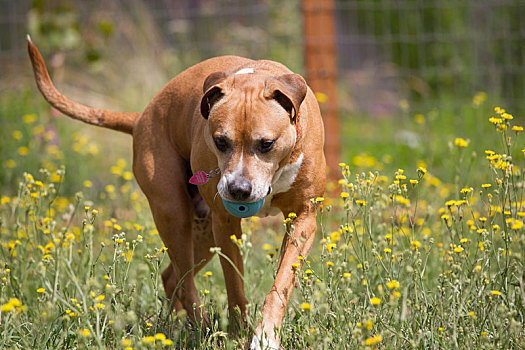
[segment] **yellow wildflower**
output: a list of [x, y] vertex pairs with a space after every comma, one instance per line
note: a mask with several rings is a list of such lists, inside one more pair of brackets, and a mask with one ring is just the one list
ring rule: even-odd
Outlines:
[[479, 92], [473, 97], [473, 101], [472, 102], [474, 106], [479, 106], [486, 100], [487, 96], [488, 95], [484, 92]]
[[365, 340], [365, 345], [370, 346], [376, 345], [377, 344], [381, 342], [382, 342], [383, 339], [381, 335], [376, 335], [371, 337], [370, 337]]
[[29, 154], [29, 148], [25, 146], [22, 146], [18, 148], [18, 154], [21, 156], [25, 156]]
[[461, 191], [462, 194], [469, 194], [472, 190], [472, 188], [463, 188]]
[[413, 241], [410, 242], [410, 243], [413, 247], [417, 248], [421, 246], [421, 243], [419, 241], [415, 240]]
[[414, 121], [418, 124], [424, 124], [425, 122], [425, 116], [422, 114], [416, 114], [414, 117]]
[[370, 301], [371, 301], [372, 305], [379, 305], [381, 303], [381, 299], [376, 297], [372, 297]]
[[6, 313], [11, 311], [15, 309], [15, 306], [11, 303], [7, 302], [9, 303], [3, 304], [0, 308], [0, 310], [2, 313]]
[[79, 335], [84, 336], [82, 337], [86, 337], [90, 336], [91, 333], [89, 329], [85, 328], [83, 329], [78, 331]]
[[38, 118], [39, 117], [35, 114], [25, 114], [23, 117], [23, 122], [26, 124], [31, 124], [35, 122]]
[[315, 95], [316, 98], [319, 103], [324, 103], [328, 101], [328, 95], [322, 92], [316, 92]]
[[400, 285], [398, 281], [396, 280], [392, 280], [388, 282], [386, 283], [388, 284], [386, 284], [389, 289], [396, 289], [400, 287]]
[[145, 344], [154, 343], [155, 341], [155, 337], [151, 336], [147, 336], [142, 338], [142, 342]]
[[456, 138], [455, 141], [455, 145], [461, 148], [463, 147], [467, 147], [469, 143], [469, 141], [462, 138]]
[[502, 119], [501, 118], [491, 117], [489, 118], [489, 122], [495, 125], [498, 125], [502, 123]]

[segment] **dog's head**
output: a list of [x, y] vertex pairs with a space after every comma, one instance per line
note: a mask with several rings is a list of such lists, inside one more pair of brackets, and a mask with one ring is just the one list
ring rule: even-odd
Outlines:
[[267, 196], [272, 190], [272, 179], [281, 162], [289, 157], [296, 141], [297, 135], [295, 125], [301, 104], [307, 94], [307, 86], [303, 78], [296, 74], [286, 74], [270, 77], [258, 74], [249, 68], [230, 75], [223, 72], [212, 73], [204, 82], [204, 95], [201, 102], [201, 112], [203, 117], [208, 120], [205, 131], [205, 140], [209, 147], [216, 155], [222, 175], [218, 185], [218, 192], [225, 200], [244, 202], [255, 202]]

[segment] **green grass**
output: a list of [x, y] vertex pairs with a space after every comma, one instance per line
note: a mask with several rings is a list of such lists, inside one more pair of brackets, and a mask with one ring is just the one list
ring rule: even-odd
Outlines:
[[[343, 120], [344, 163], [340, 182], [331, 184], [336, 198], [314, 199], [318, 208], [318, 239], [303, 269], [297, 272], [297, 283], [281, 332], [283, 348], [339, 349], [352, 348], [520, 348], [524, 347], [524, 269], [525, 239], [523, 223], [523, 137], [510, 129], [517, 119], [507, 122], [507, 130], [498, 130], [487, 119], [495, 114], [487, 103], [477, 107], [467, 104], [461, 112], [438, 110], [421, 113], [407, 109], [401, 117], [379, 120], [350, 115]], [[2, 100], [1, 158], [0, 185], [0, 348], [146, 348], [159, 347], [211, 349], [219, 348], [241, 349], [250, 338], [249, 327], [239, 335], [229, 336], [226, 291], [217, 257], [195, 279], [204, 306], [213, 322], [210, 331], [191, 324], [184, 315], [168, 313], [169, 304], [164, 295], [159, 273], [169, 261], [152, 221], [147, 203], [130, 174], [129, 138], [106, 153], [105, 139], [92, 127], [81, 125], [64, 118], [52, 119], [44, 106], [31, 103], [30, 93]], [[293, 234], [293, 223], [277, 219], [264, 220], [248, 219], [243, 223], [246, 235], [238, 243], [246, 264], [246, 294], [251, 303], [249, 325], [256, 326], [265, 295], [270, 288], [277, 264], [278, 248], [287, 227]], [[40, 131], [53, 126], [60, 132], [57, 147]], [[485, 149], [509, 156], [487, 160]], [[470, 141], [464, 146], [459, 137]], [[98, 147], [99, 153], [88, 151]]]

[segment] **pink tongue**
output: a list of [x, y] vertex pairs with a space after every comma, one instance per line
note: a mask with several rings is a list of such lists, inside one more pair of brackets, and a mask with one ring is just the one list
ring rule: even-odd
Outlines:
[[200, 185], [204, 184], [208, 182], [208, 178], [205, 172], [203, 171], [198, 171], [190, 178], [189, 183], [196, 185]]

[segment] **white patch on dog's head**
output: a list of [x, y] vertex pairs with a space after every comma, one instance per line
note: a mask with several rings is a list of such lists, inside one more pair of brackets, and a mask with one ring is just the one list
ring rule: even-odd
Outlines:
[[253, 74], [254, 72], [254, 68], [244, 68], [240, 70], [235, 73], [235, 75], [249, 74]]

